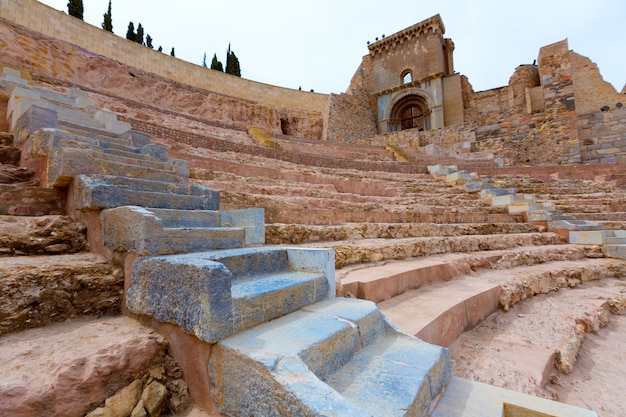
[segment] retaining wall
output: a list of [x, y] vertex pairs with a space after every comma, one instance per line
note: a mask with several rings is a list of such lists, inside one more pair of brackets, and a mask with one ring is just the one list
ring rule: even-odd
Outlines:
[[183, 83], [233, 97], [279, 107], [323, 113], [327, 110], [330, 95], [313, 93], [274, 86], [248, 80], [195, 65], [138, 44], [94, 26], [34, 0], [0, 0], [0, 17], [43, 34], [78, 46], [92, 52], [115, 60], [121, 63]]

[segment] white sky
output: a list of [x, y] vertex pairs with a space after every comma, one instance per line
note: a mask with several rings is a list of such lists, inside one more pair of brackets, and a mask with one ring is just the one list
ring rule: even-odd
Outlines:
[[[452, 39], [456, 45], [454, 57], [456, 71], [467, 76], [475, 91], [505, 86], [518, 64], [532, 64], [541, 47], [568, 38], [570, 49], [595, 61], [603, 77], [620, 92], [626, 81], [626, 0], [528, 0], [511, 2], [506, 0], [277, 0], [112, 0], [113, 31], [124, 38], [129, 22], [140, 23], [151, 36], [156, 49], [160, 44], [168, 55], [173, 46], [178, 58], [200, 65], [206, 51], [208, 66], [214, 52], [225, 65], [225, 53], [229, 43], [240, 62], [243, 78], [294, 89], [312, 90], [322, 93], [340, 93], [345, 91], [363, 56], [368, 53], [367, 42], [383, 35], [390, 35], [439, 13], [446, 28], [445, 37]], [[83, 0], [86, 22], [100, 27], [108, 5], [108, 0]], [[46, 4], [66, 12], [68, 0], [42, 0]]]

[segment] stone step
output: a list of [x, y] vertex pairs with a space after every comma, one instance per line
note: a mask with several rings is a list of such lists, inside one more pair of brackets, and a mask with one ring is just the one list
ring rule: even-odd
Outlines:
[[425, 287], [450, 280], [456, 277], [469, 274], [480, 269], [495, 267], [506, 263], [507, 267], [513, 267], [522, 262], [526, 265], [566, 259], [570, 260], [583, 258], [587, 255], [584, 247], [576, 245], [548, 245], [540, 247], [520, 247], [503, 250], [497, 250], [464, 254], [447, 254], [431, 256], [411, 260], [391, 262], [378, 266], [356, 268], [337, 277], [341, 284], [340, 295], [350, 295], [360, 299], [364, 299], [379, 303], [402, 294], [407, 291]]
[[367, 239], [330, 242], [307, 243], [307, 247], [331, 248], [335, 250], [336, 268], [340, 269], [350, 265], [363, 264], [393, 259], [398, 260], [447, 253], [467, 253], [494, 250], [499, 250], [525, 246], [553, 245], [566, 243], [566, 238], [554, 233], [513, 233], [507, 234], [464, 236], [423, 237], [396, 239]]
[[79, 210], [100, 209], [107, 209], [129, 205], [156, 208], [186, 210], [218, 210], [220, 206], [220, 198], [219, 193], [197, 184], [191, 184], [171, 183], [163, 181], [138, 178], [132, 178], [125, 176], [97, 175], [77, 175], [73, 182], [73, 197], [75, 208]]
[[21, 155], [21, 151], [18, 147], [10, 146], [4, 146], [0, 145], [0, 164], [7, 164], [17, 166], [19, 166]]
[[59, 136], [93, 145], [98, 146], [112, 153], [118, 153], [121, 155], [146, 159], [151, 158], [158, 161], [166, 162], [168, 155], [168, 148], [162, 145], [155, 144], [151, 144], [149, 136], [140, 132], [131, 131], [118, 134], [94, 131], [89, 129], [74, 129], [68, 126], [63, 125], [61, 129], [55, 129]]
[[405, 332], [415, 335], [425, 341], [443, 346], [449, 346], [463, 332], [470, 329], [499, 308], [506, 310], [516, 303], [535, 294], [545, 293], [567, 287], [573, 287], [584, 282], [607, 278], [614, 278], [622, 274], [626, 267], [624, 262], [600, 258], [550, 262], [545, 264], [508, 268], [505, 275], [500, 270], [483, 271], [408, 292], [378, 304], [381, 311], [395, 324]]
[[49, 255], [71, 254], [85, 251], [88, 247], [85, 225], [66, 216], [56, 215], [30, 216], [0, 215], [0, 256]]
[[[374, 210], [367, 208], [334, 209], [296, 208], [281, 207], [276, 204], [272, 207], [262, 203], [266, 213], [266, 223], [294, 223], [312, 225], [337, 225], [345, 223], [435, 223], [451, 224], [456, 223], [524, 223], [524, 218], [522, 214], [494, 213], [452, 213], [448, 212], [436, 213], [407, 210], [402, 211]], [[246, 205], [234, 204], [225, 199], [223, 208], [239, 208]], [[222, 198], [229, 198], [223, 194]]]
[[429, 237], [502, 234], [542, 232], [542, 227], [527, 223], [475, 223], [453, 224], [421, 223], [352, 223], [337, 225], [327, 225], [321, 226], [289, 223], [285, 224], [280, 223], [266, 225], [266, 243], [271, 244], [297, 244], [314, 242], [380, 238], [391, 239], [417, 237]]
[[178, 164], [179, 161], [172, 161], [168, 163], [161, 163], [159, 167], [146, 167], [141, 160], [130, 160], [119, 162], [115, 157], [92, 151], [91, 149], [61, 148], [44, 157], [44, 165], [47, 169], [47, 175], [40, 179], [42, 186], [67, 186], [76, 175], [102, 175], [121, 176], [173, 183], [182, 183], [189, 182], [185, 163]]
[[366, 301], [337, 298], [311, 305], [291, 314], [223, 340], [214, 347], [209, 365], [213, 398], [220, 412], [230, 415], [281, 416], [305, 415], [334, 416], [428, 416], [439, 395], [443, 392], [450, 377], [450, 360], [447, 350], [431, 345], [399, 332], [386, 321], [374, 304]]
[[6, 165], [0, 164], [0, 184], [11, 184], [30, 183], [27, 185], [34, 185], [36, 178], [36, 173], [34, 169], [23, 167], [19, 167], [12, 165]]
[[102, 144], [84, 137], [69, 135], [65, 132], [54, 129], [42, 129], [30, 136], [25, 149], [24, 164], [42, 172], [40, 180], [43, 186], [66, 186], [69, 180], [79, 174], [102, 174], [117, 175], [174, 182], [183, 182], [188, 181], [188, 168], [186, 163], [182, 161], [163, 162], [160, 158], [156, 158], [150, 154], [130, 153], [123, 156], [118, 152], [112, 155]]
[[133, 312], [150, 315], [160, 321], [176, 323], [185, 331], [194, 334], [205, 342], [213, 343], [237, 332], [290, 313], [303, 307], [334, 295], [335, 288], [332, 251], [326, 250], [259, 247], [140, 258], [134, 264], [130, 286], [127, 295], [127, 307]]
[[124, 279], [122, 270], [113, 266], [100, 256], [86, 253], [67, 255], [7, 257], [0, 259], [0, 336], [32, 328], [46, 326], [76, 317], [96, 317], [102, 315], [120, 314], [123, 295]]
[[431, 417], [540, 417], [544, 416], [561, 417], [598, 417], [595, 412], [555, 401], [551, 401], [546, 399], [457, 377], [452, 377], [444, 394], [433, 413]]
[[[30, 186], [30, 182], [22, 183], [18, 183], [12, 184], [0, 184], [0, 193], [3, 197], [0, 201], [0, 215], [29, 216], [61, 215], [66, 213], [66, 191], [56, 188], [45, 188]], [[0, 180], [4, 171], [0, 167]]]
[[226, 212], [199, 210], [195, 211], [146, 208], [135, 206], [123, 206], [117, 208], [104, 210], [101, 215], [103, 242], [110, 249], [117, 252], [133, 252], [143, 256], [150, 256], [233, 248], [264, 243], [263, 226], [263, 209], [240, 210], [236, 212]]

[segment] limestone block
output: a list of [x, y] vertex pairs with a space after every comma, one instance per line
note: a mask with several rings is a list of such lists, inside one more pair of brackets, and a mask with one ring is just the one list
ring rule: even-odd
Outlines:
[[124, 417], [130, 415], [141, 396], [143, 383], [140, 379], [136, 379], [129, 385], [125, 387], [109, 398], [105, 402], [105, 408], [110, 409], [114, 417]]
[[323, 274], [326, 278], [329, 288], [329, 292], [330, 298], [334, 296], [336, 292], [334, 250], [326, 248], [308, 248], [304, 249], [292, 248], [287, 248], [288, 262], [297, 270]]
[[190, 212], [178, 210], [148, 209], [136, 206], [125, 206], [106, 210], [101, 213], [101, 221], [103, 229], [103, 242], [109, 249], [119, 252], [133, 252], [142, 256], [194, 252], [206, 250], [239, 247], [244, 244], [245, 232], [244, 228], [226, 227], [220, 227], [219, 212], [209, 211], [200, 211]]
[[[355, 299], [334, 299], [315, 304], [284, 317], [230, 337], [215, 346], [209, 364], [212, 390], [216, 404], [221, 412], [232, 415], [321, 415], [356, 416], [387, 415], [389, 409], [405, 411], [401, 414], [424, 417], [429, 415], [436, 398], [442, 392], [450, 377], [450, 358], [447, 350], [421, 341], [398, 331], [387, 321], [373, 303]], [[277, 414], [273, 410], [286, 410]]]
[[140, 147], [140, 154], [149, 156], [158, 161], [167, 162], [168, 158], [168, 154], [169, 150], [166, 146], [154, 144], [147, 144]]
[[53, 110], [48, 109], [40, 106], [32, 106], [20, 116], [16, 123], [11, 125], [15, 136], [14, 141], [15, 146], [21, 146], [31, 134], [45, 128], [57, 128], [57, 113]]
[[13, 91], [8, 101], [7, 108], [7, 118], [10, 122], [10, 126], [16, 126], [18, 119], [32, 106], [37, 106], [45, 109], [49, 107], [47, 103], [41, 98], [41, 94], [39, 92], [28, 87], [17, 86]]
[[605, 244], [603, 247], [604, 253], [605, 251], [606, 256], [613, 258], [620, 259], [626, 259], [626, 245], [622, 244]]
[[602, 226], [601, 224], [586, 220], [572, 220], [564, 219], [562, 220], [554, 220], [548, 223], [549, 230], [568, 230], [581, 231], [602, 230]]
[[98, 209], [108, 209], [128, 205], [157, 208], [184, 210], [218, 210], [220, 203], [219, 192], [209, 189], [198, 184], [173, 184], [167, 182], [121, 176], [93, 175], [79, 175], [74, 178], [72, 190], [75, 208], [79, 210]]
[[[543, 416], [566, 417], [598, 417], [595, 412], [566, 404], [514, 391], [456, 377], [452, 377], [443, 397], [431, 417], [445, 417], [461, 415], [465, 417], [492, 417], [515, 416]], [[513, 408], [517, 409], [517, 414], [513, 414]], [[525, 412], [518, 412], [521, 408]]]
[[221, 227], [230, 227], [241, 228], [245, 230], [245, 245], [261, 245], [265, 243], [265, 225], [264, 220], [265, 216], [264, 209], [260, 208], [253, 208], [249, 209], [229, 210], [220, 210], [221, 218]]
[[535, 209], [532, 210], [527, 212], [527, 220], [530, 222], [549, 221], [553, 219], [553, 212], [549, 210]]
[[154, 381], [146, 387], [141, 395], [141, 399], [145, 409], [149, 417], [156, 417], [161, 415], [161, 411], [166, 401], [168, 392], [165, 386], [157, 381]]
[[110, 132], [117, 135], [122, 134], [131, 130], [131, 126], [129, 123], [125, 122], [118, 121], [116, 115], [112, 113], [102, 110], [97, 110], [93, 116], [94, 120], [102, 123], [105, 129]]
[[605, 243], [606, 234], [607, 232], [603, 230], [596, 230], [582, 231], [570, 230], [569, 233], [569, 242], [573, 244], [592, 245], [601, 245]]
[[126, 302], [128, 308], [133, 312], [152, 316], [159, 321], [177, 324], [186, 332], [195, 335], [208, 342], [219, 340], [234, 331], [233, 314], [232, 310], [233, 304], [231, 289], [232, 274], [224, 265], [197, 254], [171, 256], [139, 258], [133, 266], [130, 287], [127, 293]]
[[7, 67], [3, 67], [2, 77], [1, 77], [3, 81], [5, 81], [12, 82], [17, 84], [26, 86], [28, 85], [28, 81], [22, 78], [20, 72], [14, 69]]

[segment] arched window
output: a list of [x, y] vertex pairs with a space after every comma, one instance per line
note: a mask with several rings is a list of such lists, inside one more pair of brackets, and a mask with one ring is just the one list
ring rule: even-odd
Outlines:
[[403, 85], [404, 84], [408, 84], [412, 82], [412, 74], [411, 70], [407, 69], [408, 70], [403, 71], [401, 75]]

